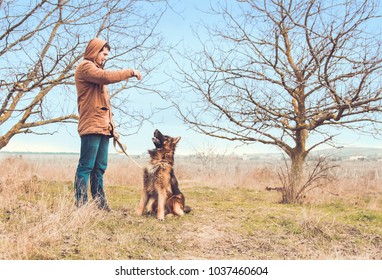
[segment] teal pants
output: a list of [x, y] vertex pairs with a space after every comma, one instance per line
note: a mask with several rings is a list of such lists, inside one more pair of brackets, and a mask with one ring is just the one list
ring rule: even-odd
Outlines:
[[74, 185], [75, 193], [75, 203], [78, 208], [88, 202], [87, 188], [89, 179], [90, 179], [91, 194], [96, 203], [99, 208], [108, 208], [104, 191], [103, 176], [107, 166], [108, 158], [109, 136], [93, 134], [81, 136], [81, 147], [79, 163], [76, 172]]

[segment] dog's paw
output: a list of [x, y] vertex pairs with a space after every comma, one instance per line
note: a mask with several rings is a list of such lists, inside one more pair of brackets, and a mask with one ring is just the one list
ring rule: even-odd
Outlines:
[[135, 215], [142, 216], [144, 211], [143, 211], [140, 209], [136, 209], [135, 213], [137, 214]]
[[164, 216], [158, 215], [157, 218], [159, 221], [164, 221], [165, 220]]

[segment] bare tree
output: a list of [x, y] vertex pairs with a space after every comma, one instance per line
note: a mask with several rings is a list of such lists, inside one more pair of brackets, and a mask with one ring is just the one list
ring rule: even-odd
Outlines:
[[282, 187], [274, 188], [270, 188], [268, 187], [265, 189], [270, 190], [274, 189], [282, 193], [281, 203], [289, 203], [292, 196], [294, 198], [294, 202], [298, 203], [303, 201], [306, 193], [314, 189], [318, 188], [334, 195], [339, 195], [334, 193], [327, 189], [327, 184], [332, 184], [335, 180], [335, 178], [332, 171], [339, 166], [329, 162], [326, 157], [320, 157], [315, 161], [311, 161], [306, 164], [306, 171], [301, 178], [301, 182], [299, 187], [295, 193], [291, 193], [294, 189], [289, 185], [293, 182], [293, 178], [291, 178], [291, 169], [287, 161], [284, 158], [285, 168], [280, 168], [278, 174]]
[[[53, 124], [77, 122], [76, 94], [73, 77], [76, 64], [82, 59], [85, 48], [89, 40], [95, 37], [100, 37], [110, 42], [112, 50], [110, 62], [113, 68], [133, 67], [144, 70], [146, 82], [135, 86], [145, 91], [151, 89], [148, 83], [150, 74], [160, 62], [154, 59], [162, 44], [162, 38], [154, 31], [167, 6], [167, 0], [128, 1], [118, 0], [103, 1], [99, 0], [64, 0], [50, 1], [44, 0], [32, 1], [5, 0], [0, 2], [0, 140], [0, 149], [6, 146], [15, 135], [22, 133], [52, 133], [52, 128], [48, 125]], [[139, 126], [144, 115], [134, 113], [126, 104], [127, 96], [119, 94], [132, 86], [127, 83], [111, 88], [112, 97], [116, 99], [117, 115], [122, 115], [125, 121], [122, 125], [126, 124]], [[46, 131], [40, 128], [47, 127]]]
[[214, 137], [247, 143], [257, 142], [279, 147], [291, 160], [287, 195], [284, 202], [295, 203], [301, 196], [301, 192], [309, 189], [302, 180], [307, 156], [314, 148], [325, 143], [333, 145], [339, 128], [377, 134], [381, 123], [382, 100], [381, 69], [382, 63], [380, 26], [382, 22], [377, 14], [377, 1], [361, 0], [334, 1], [266, 0], [262, 1], [248, 0], [211, 7], [209, 18], [216, 16], [219, 20], [215, 27], [205, 24], [201, 27], [207, 33], [196, 32], [202, 50], [180, 54], [188, 60], [188, 64], [177, 64], [180, 77], [177, 81], [181, 86], [191, 107], [178, 102], [177, 108], [183, 119], [199, 132]]

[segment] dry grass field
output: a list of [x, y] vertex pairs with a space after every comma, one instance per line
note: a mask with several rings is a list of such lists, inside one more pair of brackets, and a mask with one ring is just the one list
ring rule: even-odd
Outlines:
[[[180, 187], [186, 197], [186, 203], [194, 209], [191, 213], [181, 218], [170, 217], [161, 223], [153, 217], [137, 217], [134, 212], [138, 202], [142, 183], [142, 171], [124, 156], [111, 155], [106, 176], [106, 193], [113, 212], [107, 213], [96, 209], [92, 203], [81, 209], [74, 208], [73, 181], [78, 155], [45, 155], [1, 156], [0, 164], [0, 259], [58, 259], [62, 260], [83, 259], [149, 259], [159, 260], [178, 259], [185, 260], [222, 259], [226, 260], [243, 259], [331, 259], [382, 259], [382, 168], [380, 162], [340, 162], [340, 167], [332, 171], [337, 180], [325, 189], [317, 189], [309, 194], [304, 205], [280, 205], [280, 193], [270, 192], [264, 188], [279, 186], [277, 171], [281, 163], [270, 160], [242, 160], [228, 157], [205, 160], [196, 159], [176, 158], [176, 174], [180, 182]], [[139, 159], [142, 165], [146, 159]]]

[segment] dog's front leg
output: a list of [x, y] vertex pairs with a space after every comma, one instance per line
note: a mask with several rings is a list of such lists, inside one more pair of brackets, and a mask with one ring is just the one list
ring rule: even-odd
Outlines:
[[157, 219], [164, 221], [165, 214], [166, 198], [166, 191], [162, 189], [158, 193], [158, 204], [157, 215]]
[[143, 215], [143, 214], [149, 198], [148, 191], [150, 187], [150, 179], [148, 170], [145, 167], [143, 174], [143, 183], [144, 181], [143, 187], [141, 191], [141, 197], [140, 201], [136, 210], [137, 215]]
[[136, 210], [136, 214], [139, 215], [143, 215], [144, 213], [145, 208], [148, 200], [148, 195], [145, 189], [146, 188], [143, 188], [141, 193], [141, 197], [140, 201]]

